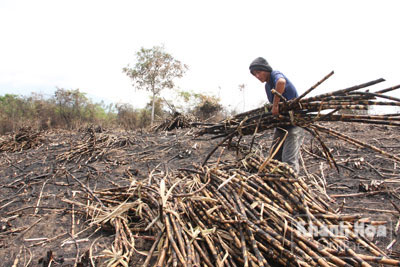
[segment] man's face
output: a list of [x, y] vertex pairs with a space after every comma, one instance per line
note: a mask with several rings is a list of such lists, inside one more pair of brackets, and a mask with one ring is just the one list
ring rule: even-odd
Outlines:
[[255, 70], [254, 69], [253, 74], [259, 81], [263, 83], [267, 81], [268, 80], [269, 72], [264, 71], [260, 70]]

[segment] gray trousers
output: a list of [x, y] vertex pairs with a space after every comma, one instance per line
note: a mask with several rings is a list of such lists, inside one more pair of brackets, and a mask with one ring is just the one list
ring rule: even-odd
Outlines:
[[270, 153], [274, 153], [281, 142], [284, 138], [287, 132], [286, 138], [281, 146], [273, 158], [279, 161], [289, 164], [292, 169], [297, 173], [299, 172], [299, 156], [300, 148], [304, 138], [304, 130], [300, 127], [295, 126], [285, 129], [279, 128], [275, 128], [273, 140]]

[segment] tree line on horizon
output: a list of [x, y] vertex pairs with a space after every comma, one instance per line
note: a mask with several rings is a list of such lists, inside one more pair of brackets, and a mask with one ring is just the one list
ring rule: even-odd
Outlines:
[[[146, 128], [151, 126], [151, 117], [153, 104], [151, 99], [144, 108], [134, 108], [130, 103], [116, 104], [103, 104], [105, 102], [95, 103], [82, 92], [78, 89], [72, 90], [57, 88], [53, 95], [47, 98], [40, 94], [33, 93], [29, 96], [22, 96], [11, 94], [7, 94], [0, 96], [0, 134], [4, 134], [15, 131], [23, 127], [30, 127], [37, 130], [58, 129], [68, 129], [70, 130], [79, 129], [88, 125], [97, 125], [106, 128], [119, 128], [127, 130], [133, 130]], [[156, 121], [162, 121], [177, 112], [184, 114], [192, 114], [201, 120], [205, 120], [213, 117], [215, 120], [220, 119], [226, 110], [222, 107], [218, 98], [202, 94], [195, 94], [190, 92], [181, 91], [177, 94], [185, 105], [177, 106], [176, 104], [159, 97], [155, 98], [154, 109], [154, 114]]]

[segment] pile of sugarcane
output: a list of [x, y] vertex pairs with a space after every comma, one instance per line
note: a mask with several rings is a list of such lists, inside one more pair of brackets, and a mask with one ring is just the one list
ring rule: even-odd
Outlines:
[[168, 118], [163, 122], [158, 125], [154, 130], [155, 131], [170, 131], [174, 129], [183, 128], [190, 128], [195, 121], [196, 121], [195, 117], [189, 115], [185, 115], [178, 112], [174, 112], [174, 114], [169, 118]]
[[[153, 173], [146, 181], [134, 182], [129, 186], [93, 192], [92, 205], [64, 200], [91, 212], [92, 224], [104, 227], [113, 227], [116, 233], [112, 246], [101, 253], [107, 258], [108, 266], [127, 266], [136, 255], [146, 255], [144, 266], [368, 266], [372, 263], [399, 265], [399, 261], [388, 258], [377, 246], [356, 229], [355, 224], [361, 221], [361, 216], [340, 214], [334, 212], [321, 196], [310, 190], [307, 184], [286, 165], [274, 160], [265, 160], [256, 155], [249, 155], [241, 161], [233, 163], [221, 162], [214, 166], [195, 166], [166, 173]], [[135, 247], [135, 241], [142, 238], [153, 242], [149, 251], [141, 251]], [[341, 232], [332, 230], [339, 226], [343, 228]]]
[[84, 160], [86, 163], [95, 161], [102, 158], [113, 150], [113, 149], [120, 148], [134, 144], [135, 140], [131, 136], [125, 137], [119, 137], [111, 134], [100, 132], [102, 133], [98, 133], [92, 128], [88, 128], [83, 137], [82, 140], [80, 140], [71, 145], [70, 149], [64, 153], [57, 155], [56, 159], [61, 162], [64, 161], [70, 161], [79, 162]]
[[12, 152], [24, 150], [36, 147], [42, 144], [43, 139], [42, 138], [42, 132], [33, 130], [29, 127], [23, 127], [14, 133], [8, 135], [4, 140], [0, 142], [0, 152], [3, 151]]
[[334, 163], [333, 159], [324, 145], [319, 132], [321, 132], [331, 135], [353, 144], [363, 147], [368, 147], [378, 152], [400, 161], [400, 158], [386, 153], [379, 149], [368, 145], [320, 125], [315, 122], [337, 121], [358, 123], [400, 126], [400, 114], [368, 115], [360, 115], [361, 111], [368, 111], [374, 106], [400, 106], [400, 99], [383, 94], [398, 89], [400, 85], [395, 86], [375, 92], [363, 91], [358, 90], [380, 83], [385, 79], [379, 79], [348, 88], [326, 93], [311, 97], [305, 98], [306, 94], [307, 95], [334, 73], [332, 72], [325, 77], [297, 98], [291, 100], [287, 100], [275, 90], [271, 92], [282, 99], [279, 105], [279, 116], [274, 116], [271, 111], [272, 109], [272, 104], [268, 104], [263, 107], [242, 113], [213, 125], [204, 127], [196, 133], [199, 136], [206, 134], [214, 135], [214, 138], [224, 138], [220, 145], [232, 138], [255, 134], [273, 128], [293, 125], [302, 127], [318, 139], [324, 149], [324, 154], [329, 161]]

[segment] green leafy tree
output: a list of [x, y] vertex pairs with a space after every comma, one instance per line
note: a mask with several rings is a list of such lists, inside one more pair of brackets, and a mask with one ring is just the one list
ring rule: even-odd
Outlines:
[[12, 94], [7, 94], [0, 97], [0, 119], [2, 127], [2, 132], [5, 132], [15, 130], [18, 126], [20, 119], [23, 115], [24, 102], [22, 98], [16, 95]]
[[94, 104], [91, 100], [87, 98], [85, 93], [80, 92], [79, 89], [73, 90], [69, 90], [58, 88], [54, 95], [54, 100], [56, 107], [56, 111], [59, 116], [63, 119], [68, 128], [75, 127], [83, 123], [96, 123], [105, 118], [106, 114], [101, 104]]
[[69, 129], [72, 125], [73, 121], [81, 118], [82, 112], [82, 107], [85, 102], [86, 105], [87, 99], [85, 94], [80, 92], [79, 89], [73, 90], [68, 90], [61, 88], [57, 88], [56, 93], [55, 91], [54, 97], [57, 107], [57, 111], [59, 115], [63, 118]]
[[140, 111], [135, 110], [132, 105], [125, 103], [121, 104], [118, 104], [115, 106], [117, 110], [117, 121], [119, 125], [126, 129], [131, 130], [135, 129], [138, 126], [140, 118]]
[[118, 123], [117, 118], [118, 114], [114, 112], [112, 104], [106, 106], [104, 102], [98, 103], [94, 103], [78, 90], [69, 90], [58, 88], [52, 98], [45, 98], [42, 94], [33, 93], [27, 97], [8, 94], [0, 97], [0, 134], [16, 130], [21, 127], [29, 127], [44, 130], [52, 127], [71, 128], [88, 124], [110, 125]]
[[169, 53], [165, 52], [163, 46], [155, 46], [150, 49], [141, 48], [136, 54], [136, 64], [132, 67], [128, 66], [123, 68], [123, 72], [133, 80], [133, 86], [139, 89], [148, 91], [152, 93], [152, 101], [151, 124], [152, 125], [154, 121], [154, 115], [156, 98], [164, 88], [172, 89], [174, 85], [173, 79], [182, 77], [188, 68], [187, 65], [183, 64], [179, 61], [173, 58]]
[[54, 125], [57, 119], [56, 108], [55, 104], [53, 99], [46, 99], [42, 94], [38, 93], [32, 92], [30, 96], [26, 99], [27, 103], [30, 107], [30, 117], [24, 117], [24, 120], [28, 120], [36, 123], [36, 126], [40, 129], [47, 129]]

